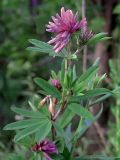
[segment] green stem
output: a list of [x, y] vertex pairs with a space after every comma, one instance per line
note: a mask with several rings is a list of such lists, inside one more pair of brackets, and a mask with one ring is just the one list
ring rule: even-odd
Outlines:
[[66, 57], [65, 60], [65, 78], [67, 74], [67, 66], [68, 68], [67, 64], [68, 66], [68, 61]]

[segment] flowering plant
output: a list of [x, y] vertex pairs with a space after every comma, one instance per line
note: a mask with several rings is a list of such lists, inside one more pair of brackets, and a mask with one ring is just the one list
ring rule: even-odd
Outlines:
[[[56, 74], [53, 70], [51, 73], [51, 77], [49, 81], [47, 81], [41, 78], [35, 78], [34, 81], [42, 90], [39, 91], [40, 95], [35, 95], [32, 100], [28, 102], [31, 109], [27, 109], [12, 107], [12, 110], [16, 113], [22, 116], [23, 119], [5, 126], [4, 130], [16, 130], [16, 134], [14, 138], [14, 141], [21, 144], [30, 149], [32, 155], [31, 159], [36, 160], [40, 159], [53, 160], [75, 160], [79, 159], [82, 154], [78, 152], [76, 147], [78, 140], [92, 124], [100, 115], [102, 111], [102, 106], [99, 112], [94, 116], [89, 109], [97, 103], [101, 103], [105, 98], [111, 96], [114, 92], [104, 88], [99, 88], [99, 85], [105, 77], [105, 74], [101, 77], [97, 76], [98, 66], [98, 60], [85, 72], [79, 76], [76, 72], [76, 68], [73, 62], [78, 59], [77, 55], [81, 52], [81, 50], [85, 45], [90, 44], [109, 39], [109, 37], [106, 37], [106, 33], [93, 34], [93, 32], [88, 30], [86, 18], [83, 19], [79, 22], [77, 19], [78, 17], [76, 12], [75, 16], [71, 10], [65, 10], [63, 6], [61, 9], [61, 14], [56, 14], [56, 16], [52, 18], [53, 22], [49, 22], [46, 29], [48, 32], [52, 32], [56, 34], [54, 38], [47, 43], [38, 40], [32, 39], [29, 41], [35, 46], [27, 48], [30, 50], [48, 54], [53, 57], [59, 57], [63, 58], [61, 66], [61, 70]], [[77, 115], [78, 117], [77, 127], [72, 130], [73, 121], [71, 120]], [[71, 41], [74, 37], [74, 43], [77, 46], [75, 52], [71, 51]], [[26, 146], [26, 140], [29, 143]]]

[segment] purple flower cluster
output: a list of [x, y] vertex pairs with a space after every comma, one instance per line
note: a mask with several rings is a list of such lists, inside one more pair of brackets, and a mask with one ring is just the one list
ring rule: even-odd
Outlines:
[[36, 152], [42, 151], [44, 155], [44, 157], [48, 160], [52, 160], [49, 155], [50, 154], [58, 153], [58, 152], [57, 148], [55, 144], [49, 140], [44, 140], [38, 143], [35, 143], [37, 144], [33, 146], [32, 149], [35, 153]]
[[77, 13], [74, 15], [72, 11], [73, 10], [66, 10], [66, 12], [63, 6], [61, 9], [61, 15], [57, 14], [56, 14], [55, 18], [53, 15], [52, 18], [53, 22], [49, 22], [49, 26], [48, 24], [47, 27], [46, 31], [56, 33], [56, 37], [53, 38], [47, 43], [55, 45], [54, 46], [54, 48], [53, 48], [56, 53], [60, 52], [68, 43], [72, 34], [81, 29], [84, 30], [85, 30], [86, 26], [87, 23], [86, 18], [82, 19], [79, 23], [79, 21], [77, 21]]

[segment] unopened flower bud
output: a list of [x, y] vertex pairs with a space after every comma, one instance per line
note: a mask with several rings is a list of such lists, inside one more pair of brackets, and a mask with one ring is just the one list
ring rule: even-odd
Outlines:
[[51, 97], [50, 99], [50, 103], [48, 107], [49, 111], [53, 117], [55, 115], [55, 111], [54, 106], [55, 108], [54, 102], [53, 104]]
[[83, 32], [82, 33], [80, 36], [80, 44], [86, 44], [93, 36], [94, 35], [92, 31], [86, 30], [87, 31]]
[[62, 86], [61, 85], [59, 81], [60, 80], [54, 79], [52, 79], [51, 82], [51, 84], [59, 90], [60, 90]]
[[45, 98], [41, 100], [38, 106], [38, 108], [40, 108], [45, 104], [48, 97], [45, 97]]
[[53, 98], [52, 101], [54, 105], [56, 105], [58, 101], [56, 98]]

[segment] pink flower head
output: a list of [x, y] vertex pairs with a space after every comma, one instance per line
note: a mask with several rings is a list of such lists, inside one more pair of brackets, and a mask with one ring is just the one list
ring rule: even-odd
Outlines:
[[72, 34], [77, 31], [81, 29], [83, 29], [83, 31], [86, 27], [86, 22], [87, 24], [86, 18], [82, 19], [79, 23], [77, 20], [77, 13], [74, 15], [72, 11], [73, 10], [69, 10], [71, 9], [65, 11], [64, 7], [62, 7], [61, 10], [61, 15], [57, 14], [56, 14], [55, 18], [53, 15], [52, 18], [53, 22], [49, 22], [49, 26], [48, 24], [47, 27], [46, 31], [56, 33], [56, 37], [53, 38], [47, 43], [55, 45], [54, 46], [54, 48], [53, 48], [56, 53], [60, 52], [68, 43]]
[[55, 144], [49, 140], [44, 140], [38, 143], [36, 143], [36, 145], [32, 147], [32, 150], [36, 152], [42, 151], [44, 155], [47, 160], [52, 160], [49, 155], [50, 154], [58, 153], [58, 151]]

